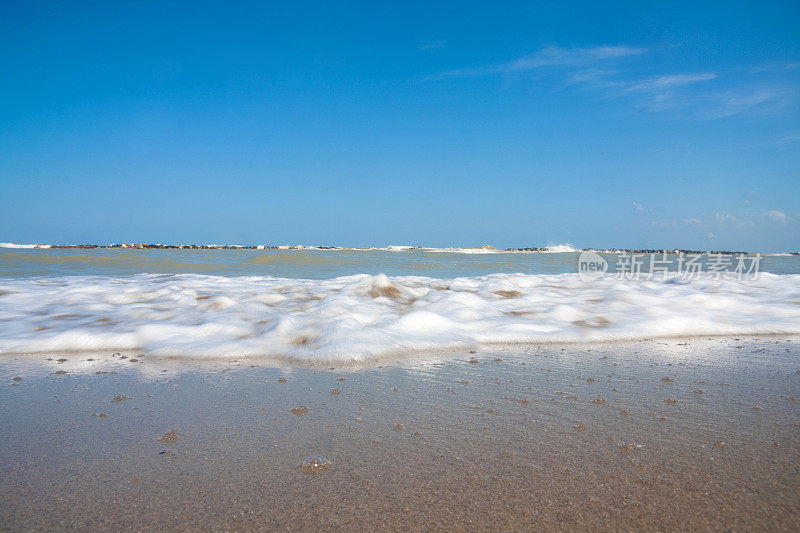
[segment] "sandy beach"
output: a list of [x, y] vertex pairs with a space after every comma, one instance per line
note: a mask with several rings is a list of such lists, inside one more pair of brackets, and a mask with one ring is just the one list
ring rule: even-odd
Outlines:
[[[751, 336], [558, 345], [499, 346], [355, 366], [282, 366], [251, 359], [188, 362], [125, 353], [4, 356], [0, 361], [2, 439], [0, 443], [0, 526], [4, 530], [86, 528], [97, 530], [209, 529], [214, 530], [575, 530], [658, 530], [715, 529], [792, 531], [800, 528], [800, 372], [797, 336]], [[300, 468], [311, 457], [319, 457], [319, 469]]]

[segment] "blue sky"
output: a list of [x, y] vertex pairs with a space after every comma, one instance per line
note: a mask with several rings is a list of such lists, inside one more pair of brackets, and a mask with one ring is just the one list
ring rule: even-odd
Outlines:
[[381, 6], [374, 2], [272, 3], [218, 2], [97, 2], [86, 3], [2, 2], [0, 16], [0, 242], [161, 242], [374, 245], [381, 244], [535, 246], [567, 242], [583, 247], [678, 247], [700, 249], [800, 250], [800, 4], [796, 2], [552, 2], [404, 2]]

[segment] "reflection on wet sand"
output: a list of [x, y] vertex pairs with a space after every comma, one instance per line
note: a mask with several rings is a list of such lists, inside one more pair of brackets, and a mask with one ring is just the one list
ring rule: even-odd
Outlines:
[[170, 360], [126, 354], [3, 357], [0, 361], [0, 419], [5, 437], [0, 440], [0, 514], [3, 526], [11, 529], [80, 527], [111, 529], [413, 529], [798, 529], [800, 386], [797, 337], [766, 336], [572, 345], [503, 346], [355, 367], [320, 365], [290, 366], [249, 359], [172, 364]]

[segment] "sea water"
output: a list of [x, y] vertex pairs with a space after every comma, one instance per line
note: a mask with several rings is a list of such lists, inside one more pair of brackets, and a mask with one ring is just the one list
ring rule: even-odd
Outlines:
[[552, 253], [502, 252], [491, 250], [420, 250], [392, 246], [384, 249], [221, 250], [41, 249], [0, 249], [0, 353], [34, 353], [68, 351], [130, 350], [149, 355], [198, 358], [257, 356], [304, 361], [367, 361], [382, 357], [491, 344], [610, 341], [703, 335], [800, 334], [800, 256], [768, 255], [760, 258], [757, 275], [736, 279], [705, 272], [693, 277], [679, 276], [677, 255], [664, 256], [674, 269], [665, 276], [633, 279], [613, 275], [625, 258], [620, 254], [600, 254], [610, 264], [607, 276], [587, 282], [578, 275], [578, 252], [555, 249]]

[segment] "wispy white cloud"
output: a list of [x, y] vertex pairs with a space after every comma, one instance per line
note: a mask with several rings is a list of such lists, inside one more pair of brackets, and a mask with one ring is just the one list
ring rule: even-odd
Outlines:
[[762, 87], [754, 89], [749, 88], [726, 92], [716, 96], [716, 106], [710, 110], [709, 114], [710, 118], [723, 118], [750, 112], [761, 111], [768, 110], [768, 105], [780, 105], [781, 98], [787, 94], [787, 90], [781, 87]]
[[702, 73], [679, 74], [665, 75], [633, 82], [630, 86], [626, 88], [626, 92], [643, 91], [664, 90], [705, 81], [716, 79], [719, 75], [709, 72], [700, 72]]
[[632, 94], [637, 94], [641, 96], [641, 104], [652, 111], [664, 110], [684, 105], [687, 98], [682, 90], [692, 85], [717, 79], [718, 75], [712, 72], [699, 72], [695, 73], [670, 74], [636, 80], [617, 82], [621, 95]]
[[599, 46], [597, 47], [568, 49], [557, 47], [544, 48], [535, 54], [509, 62], [502, 66], [501, 72], [514, 72], [534, 69], [546, 66], [582, 65], [591, 64], [604, 60], [615, 59], [644, 54], [648, 52], [648, 48], [625, 46]]
[[[715, 240], [715, 233], [728, 235], [734, 232], [748, 231], [744, 228], [760, 228], [764, 230], [770, 227], [774, 228], [775, 223], [796, 225], [800, 223], [800, 212], [794, 216], [779, 210], [770, 210], [762, 212], [755, 211], [735, 214], [723, 212], [717, 212], [710, 216], [703, 215], [696, 217], [665, 219], [650, 219], [650, 225], [661, 229], [680, 232], [688, 232], [694, 235], [702, 235], [710, 240]], [[635, 208], [637, 203], [633, 202]]]
[[723, 224], [732, 224], [740, 227], [753, 226], [757, 223], [762, 223], [766, 219], [775, 222], [786, 222], [790, 219], [785, 212], [775, 209], [762, 212], [734, 215], [729, 213], [714, 213], [714, 221]]
[[441, 79], [445, 78], [509, 74], [532, 70], [544, 67], [569, 66], [575, 67], [586, 66], [610, 60], [645, 54], [649, 52], [647, 48], [627, 46], [602, 46], [578, 48], [563, 48], [556, 46], [544, 48], [533, 54], [510, 61], [486, 66], [464, 68], [445, 71], [430, 76], [426, 79]]
[[723, 71], [667, 72], [645, 76], [640, 74], [644, 65], [635, 59], [651, 55], [649, 48], [623, 45], [606, 45], [580, 48], [547, 47], [527, 56], [501, 63], [444, 71], [425, 78], [431, 80], [464, 77], [489, 76], [513, 76], [545, 69], [551, 80], [559, 80], [562, 85], [582, 86], [610, 97], [625, 98], [635, 106], [654, 112], [669, 110], [683, 110], [696, 120], [712, 120], [735, 116], [775, 113], [789, 108], [791, 104], [800, 102], [797, 89], [797, 72], [800, 67], [800, 61], [785, 61], [730, 68]]
[[752, 226], [753, 222], [749, 220], [745, 220], [744, 218], [728, 213], [715, 213], [714, 218], [717, 222], [722, 223], [733, 224], [741, 227], [748, 226]]
[[770, 218], [775, 221], [783, 222], [787, 220], [787, 216], [784, 212], [777, 210], [771, 210], [764, 213], [764, 215]]
[[643, 213], [644, 209], [642, 205], [639, 202], [633, 201], [632, 204], [635, 210], [640, 213]]
[[800, 61], [778, 61], [776, 62], [770, 62], [748, 67], [749, 73], [758, 74], [768, 72], [785, 72], [800, 68]]

